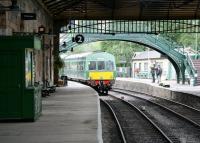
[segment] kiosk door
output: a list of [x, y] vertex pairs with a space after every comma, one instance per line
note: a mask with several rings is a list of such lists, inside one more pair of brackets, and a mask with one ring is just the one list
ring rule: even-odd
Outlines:
[[20, 53], [16, 51], [10, 52], [0, 52], [0, 118], [3, 119], [4, 117], [9, 118], [20, 118], [22, 113], [22, 93], [21, 95], [22, 90], [20, 89], [24, 88], [22, 86], [22, 66], [21, 62], [22, 62]]

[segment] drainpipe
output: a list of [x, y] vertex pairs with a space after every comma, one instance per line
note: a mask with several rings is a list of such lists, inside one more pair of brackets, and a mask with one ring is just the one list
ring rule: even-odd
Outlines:
[[45, 46], [44, 48], [45, 44], [45, 40], [44, 42], [45, 39], [43, 34], [42, 36], [42, 57], [43, 55], [42, 60], [42, 69], [43, 67], [42, 74], [43, 86], [46, 86], [44, 85], [45, 83]]

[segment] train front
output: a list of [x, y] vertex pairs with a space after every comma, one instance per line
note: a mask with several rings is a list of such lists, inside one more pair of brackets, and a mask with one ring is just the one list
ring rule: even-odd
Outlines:
[[89, 81], [88, 79], [88, 84], [95, 88], [99, 93], [104, 94], [108, 94], [108, 90], [110, 90], [115, 81], [116, 75], [116, 70], [115, 59], [113, 55], [109, 54], [103, 54], [102, 56], [98, 56], [94, 61], [94, 59], [89, 61], [88, 64], [88, 75]]

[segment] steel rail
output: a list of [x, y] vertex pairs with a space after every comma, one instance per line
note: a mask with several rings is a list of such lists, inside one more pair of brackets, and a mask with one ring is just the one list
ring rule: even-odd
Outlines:
[[109, 103], [104, 100], [100, 99], [100, 101], [102, 101], [108, 108], [111, 112], [117, 124], [118, 128], [120, 132], [121, 137], [123, 141], [123, 143], [127, 143], [124, 133], [118, 119], [117, 118], [117, 117], [114, 111], [110, 105], [109, 104]]
[[200, 115], [200, 110], [186, 104], [179, 102], [175, 101], [162, 97], [154, 96], [147, 94], [135, 91], [125, 89], [117, 88], [112, 88], [111, 92], [112, 91], [115, 91], [115, 89], [120, 90], [121, 90], [134, 93], [139, 94], [141, 94], [152, 97], [153, 98], [165, 100], [169, 102], [175, 103], [175, 104], [183, 106], [186, 108], [190, 109], [191, 110], [195, 110], [193, 111], [199, 112]]
[[137, 110], [135, 111], [138, 111], [146, 120], [150, 122], [157, 131], [161, 133], [161, 134], [169, 143], [173, 143], [173, 141], [161, 130], [163, 129], [161, 129], [152, 121], [151, 120], [151, 119], [144, 114], [140, 109], [131, 103], [123, 99], [117, 97], [113, 95], [109, 94], [109, 96], [113, 96], [111, 97], [116, 98], [120, 100], [121, 100], [128, 105], [133, 108]]
[[134, 96], [134, 97], [139, 99], [142, 100], [146, 100], [148, 102], [158, 106], [168, 111], [169, 111], [174, 114], [178, 117], [183, 119], [193, 125], [199, 128], [200, 128], [200, 124], [199, 124], [188, 118], [183, 115], [180, 114], [175, 111], [172, 110], [167, 107], [164, 106], [158, 103], [156, 103], [147, 99], [145, 99], [141, 97], [134, 95], [126, 93], [119, 91], [114, 91], [112, 92], [116, 92], [130, 96]]

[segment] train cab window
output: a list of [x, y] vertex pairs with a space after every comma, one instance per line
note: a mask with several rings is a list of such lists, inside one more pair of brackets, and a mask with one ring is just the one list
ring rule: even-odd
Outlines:
[[90, 61], [89, 64], [89, 70], [96, 70], [96, 61]]
[[105, 62], [103, 61], [98, 61], [98, 70], [105, 70]]
[[114, 70], [114, 63], [111, 61], [107, 61], [106, 64], [106, 69], [110, 71], [110, 70]]

